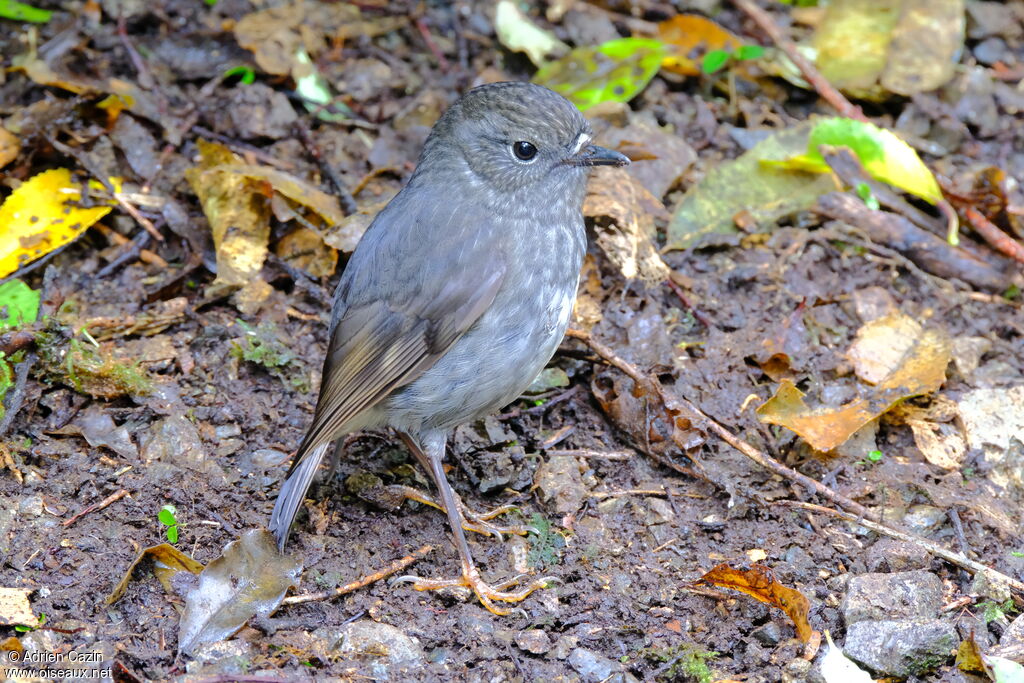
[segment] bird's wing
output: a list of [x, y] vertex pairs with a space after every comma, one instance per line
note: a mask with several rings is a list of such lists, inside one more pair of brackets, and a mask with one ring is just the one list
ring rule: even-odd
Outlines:
[[[336, 296], [335, 311], [340, 317], [334, 322], [318, 402], [312, 426], [297, 451], [271, 517], [270, 526], [282, 548], [295, 515], [329, 443], [336, 438], [345, 425], [398, 388], [411, 382], [435, 363], [493, 302], [504, 276], [505, 268], [495, 249], [473, 238], [479, 235], [478, 211], [460, 215], [449, 209], [432, 208], [426, 217], [403, 209], [403, 202], [393, 202], [374, 221], [348, 264]], [[444, 222], [438, 231], [436, 221]]]

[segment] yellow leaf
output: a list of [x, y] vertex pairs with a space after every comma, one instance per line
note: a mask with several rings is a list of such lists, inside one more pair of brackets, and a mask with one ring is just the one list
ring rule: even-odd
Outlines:
[[4, 277], [25, 265], [70, 242], [111, 211], [110, 205], [82, 209], [76, 205], [81, 199], [80, 187], [72, 182], [70, 169], [53, 169], [36, 175], [18, 187], [0, 207], [0, 277]]
[[663, 58], [662, 68], [682, 75], [697, 76], [701, 74], [700, 62], [703, 55], [712, 50], [722, 50], [731, 52], [742, 45], [742, 40], [715, 22], [702, 16], [690, 14], [679, 14], [657, 24], [659, 40], [674, 47], [672, 52]]

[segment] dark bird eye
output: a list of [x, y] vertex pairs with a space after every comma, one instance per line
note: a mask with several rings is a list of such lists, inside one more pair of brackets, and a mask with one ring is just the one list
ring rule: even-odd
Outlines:
[[532, 143], [525, 141], [517, 141], [511, 147], [516, 158], [522, 161], [531, 161], [536, 155], [538, 150]]

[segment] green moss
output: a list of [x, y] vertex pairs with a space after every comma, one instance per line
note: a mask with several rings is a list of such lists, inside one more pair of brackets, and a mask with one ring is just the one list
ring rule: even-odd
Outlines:
[[551, 522], [540, 515], [535, 513], [528, 522], [536, 531], [531, 531], [528, 537], [530, 545], [528, 553], [528, 561], [530, 566], [541, 569], [550, 566], [557, 565], [560, 561], [561, 550], [566, 546], [565, 539], [560, 532], [553, 530]]
[[660, 648], [656, 647], [641, 649], [638, 654], [650, 661], [671, 664], [666, 668], [658, 672], [658, 679], [663, 680], [692, 680], [698, 683], [712, 683], [715, 677], [707, 662], [718, 656], [718, 652], [706, 650], [697, 644], [689, 642], [684, 642], [667, 647]]
[[231, 342], [231, 355], [240, 360], [253, 363], [264, 368], [273, 376], [299, 391], [306, 392], [310, 390], [307, 371], [295, 353], [280, 341], [276, 326], [270, 323], [261, 323], [255, 328], [241, 320], [235, 320], [244, 332], [244, 336]]
[[35, 337], [40, 361], [35, 374], [45, 381], [66, 384], [79, 392], [98, 398], [111, 399], [127, 395], [146, 395], [152, 391], [153, 383], [147, 372], [136, 363], [125, 362], [114, 358], [110, 348], [97, 345], [91, 338], [83, 342], [69, 329], [51, 318]]

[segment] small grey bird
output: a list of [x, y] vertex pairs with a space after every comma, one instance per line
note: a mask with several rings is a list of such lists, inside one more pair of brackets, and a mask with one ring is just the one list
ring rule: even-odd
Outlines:
[[442, 463], [450, 429], [498, 410], [520, 395], [544, 367], [560, 343], [571, 316], [587, 241], [581, 211], [588, 168], [599, 165], [625, 166], [630, 161], [621, 154], [590, 144], [592, 132], [585, 118], [567, 99], [541, 86], [513, 81], [480, 86], [463, 95], [435, 124], [409, 182], [375, 218], [349, 260], [336, 290], [321, 389], [312, 426], [298, 449], [268, 523], [283, 550], [298, 509], [330, 444], [356, 429], [390, 427], [399, 433], [436, 485], [461, 558], [462, 577], [450, 581], [410, 578], [418, 590], [467, 585], [490, 611], [503, 615], [493, 602], [519, 602], [546, 582], [541, 578], [516, 591], [505, 591], [515, 580], [493, 587], [484, 582], [475, 565], [462, 528], [487, 531], [486, 515], [474, 514], [463, 506], [447, 480]]

